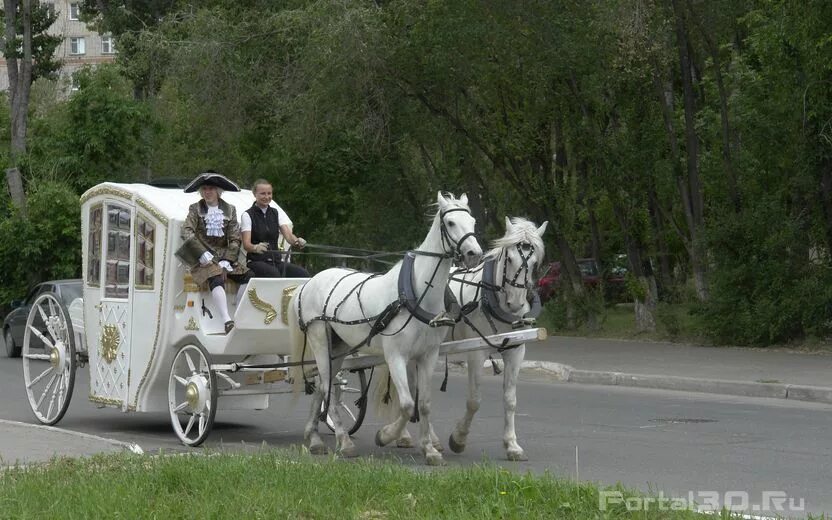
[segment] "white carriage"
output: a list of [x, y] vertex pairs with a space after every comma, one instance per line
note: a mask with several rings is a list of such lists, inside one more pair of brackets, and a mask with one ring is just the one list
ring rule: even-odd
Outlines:
[[[190, 204], [198, 200], [199, 194], [139, 184], [102, 183], [82, 195], [83, 296], [67, 308], [49, 293], [36, 299], [28, 318], [23, 347], [24, 377], [30, 404], [39, 422], [55, 425], [63, 416], [72, 397], [76, 367], [88, 364], [90, 376], [90, 401], [127, 412], [169, 411], [175, 433], [186, 445], [199, 445], [209, 435], [217, 409], [267, 409], [270, 394], [291, 391], [287, 383], [289, 346], [286, 310], [292, 294], [304, 279], [251, 279], [241, 301], [236, 301], [236, 287], [227, 287], [229, 309], [237, 325], [228, 335], [207, 291], [196, 285], [175, 253], [181, 244], [180, 231]], [[366, 395], [366, 378], [363, 370], [383, 360], [368, 356], [348, 360], [336, 379], [342, 388]], [[365, 403], [354, 395], [335, 400], [342, 416], [351, 420], [350, 434], [362, 424]], [[250, 191], [225, 192], [222, 199], [236, 207], [238, 215], [250, 207], [254, 199]], [[444, 345], [443, 351], [459, 352], [482, 347], [481, 341], [465, 340]], [[542, 339], [543, 329], [512, 332], [512, 342]]]

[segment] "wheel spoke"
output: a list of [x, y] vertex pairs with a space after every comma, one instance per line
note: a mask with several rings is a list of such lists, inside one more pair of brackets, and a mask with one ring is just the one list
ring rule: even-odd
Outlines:
[[58, 378], [58, 379], [54, 385], [49, 401], [47, 412], [45, 416], [47, 420], [50, 418], [51, 414], [55, 401], [58, 390], [62, 384], [63, 378], [62, 373]]
[[50, 356], [45, 354], [28, 354], [23, 357], [26, 359], [35, 360], [48, 361], [50, 360]]
[[186, 427], [183, 434], [186, 438], [187, 437], [196, 420], [196, 415], [192, 414]]
[[188, 407], [188, 402], [186, 401], [180, 404], [175, 408], [173, 409], [174, 413], [178, 413]]
[[204, 413], [200, 413], [198, 429], [199, 435], [201, 436], [205, 433], [206, 425], [207, 421]]
[[29, 327], [30, 331], [36, 335], [44, 344], [50, 348], [54, 348], [54, 344], [48, 339], [37, 329], [32, 325], [29, 325]]
[[185, 358], [192, 375], [196, 374], [196, 370], [195, 366], [192, 361], [189, 354], [185, 351], [183, 354]]
[[[54, 341], [57, 341], [57, 336], [53, 330], [50, 318], [48, 318], [41, 305], [43, 304], [39, 304], [35, 307], [37, 307], [39, 313], [49, 333], [52, 337]], [[50, 316], [53, 316], [55, 314], [50, 310]]]
[[63, 406], [64, 401], [64, 397], [66, 394], [66, 386], [68, 379], [66, 373], [62, 373], [59, 387], [60, 391], [57, 396], [58, 402], [58, 411], [60, 411]]
[[57, 374], [53, 374], [51, 378], [44, 389], [44, 390], [37, 402], [35, 409], [39, 409], [43, 401], [51, 387], [57, 377]]
[[179, 383], [183, 386], [187, 386], [188, 382], [188, 380], [180, 376], [176, 375], [174, 375], [174, 377], [178, 383]]
[[53, 366], [50, 366], [43, 372], [29, 383], [26, 388], [30, 388], [36, 384], [43, 378], [53, 370]]
[[347, 412], [346, 413], [350, 418], [354, 423], [356, 419], [356, 415], [353, 412], [351, 408], [343, 404], [340, 405], [342, 413], [343, 412]]

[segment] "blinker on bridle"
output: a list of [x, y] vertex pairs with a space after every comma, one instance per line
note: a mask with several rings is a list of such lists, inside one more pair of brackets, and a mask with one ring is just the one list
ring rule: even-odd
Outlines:
[[[507, 274], [508, 255], [506, 255], [506, 261], [503, 262], [503, 275], [502, 286], [508, 284], [516, 288], [527, 289], [530, 287], [529, 273], [530, 271], [528, 261], [535, 252], [534, 246], [527, 242], [522, 242], [515, 245], [521, 258], [521, 266], [515, 273], [513, 277], [509, 280]], [[516, 283], [521, 272], [524, 272], [524, 277], [523, 284]], [[528, 246], [528, 254], [524, 253], [522, 246]]]

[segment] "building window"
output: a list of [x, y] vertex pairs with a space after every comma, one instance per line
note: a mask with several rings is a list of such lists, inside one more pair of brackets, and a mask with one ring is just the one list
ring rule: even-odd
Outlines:
[[115, 53], [115, 49], [113, 40], [112, 36], [101, 36], [101, 50], [102, 54], [111, 54]]
[[75, 55], [81, 55], [85, 54], [85, 39], [82, 37], [71, 37], [70, 40], [70, 54]]
[[79, 20], [79, 16], [80, 12], [79, 3], [70, 3], [69, 8], [69, 19], [72, 20]]

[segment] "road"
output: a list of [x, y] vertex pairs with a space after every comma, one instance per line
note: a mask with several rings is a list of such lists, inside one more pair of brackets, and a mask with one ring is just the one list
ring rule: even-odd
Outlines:
[[[484, 401], [464, 454], [445, 453], [449, 466], [479, 463], [487, 460], [518, 471], [549, 472], [555, 476], [615, 484], [676, 497], [691, 497], [703, 504], [714, 491], [721, 500], [730, 492], [747, 493], [748, 504], [762, 504], [763, 492], [780, 492], [796, 502], [804, 498], [806, 512], [832, 512], [832, 444], [828, 435], [832, 428], [832, 406], [812, 403], [625, 388], [527, 381], [520, 384], [517, 425], [519, 440], [531, 460], [517, 463], [505, 461], [501, 440], [502, 414], [499, 379], [489, 374], [484, 390]], [[87, 400], [89, 375], [86, 368], [79, 370], [73, 401], [60, 427], [139, 444], [146, 451], [185, 451], [173, 434], [166, 414], [123, 413], [110, 409], [99, 409]], [[276, 396], [267, 411], [220, 411], [207, 447], [276, 445], [285, 446], [300, 443], [308, 400], [303, 396], [294, 407], [289, 396]], [[0, 419], [34, 422], [23, 391], [21, 361], [0, 357]], [[451, 374], [447, 393], [434, 392], [435, 426], [444, 443], [464, 405], [465, 378]], [[415, 450], [376, 447], [372, 441], [380, 422], [371, 413], [355, 437], [361, 456], [398, 457], [403, 464], [421, 467], [422, 462]], [[324, 440], [333, 446], [333, 436], [325, 435]], [[746, 496], [741, 494], [731, 499], [734, 503]]]

